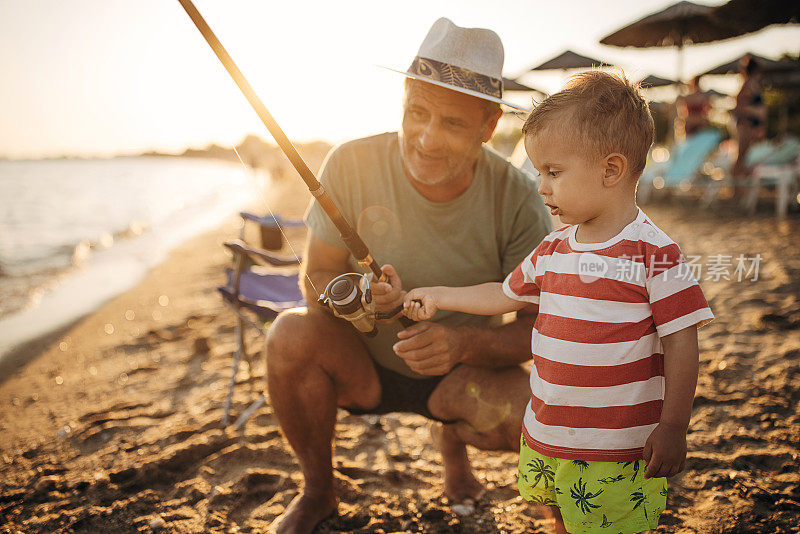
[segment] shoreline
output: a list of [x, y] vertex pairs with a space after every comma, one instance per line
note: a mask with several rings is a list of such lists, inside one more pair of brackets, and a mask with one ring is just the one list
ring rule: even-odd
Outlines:
[[[2, 239], [4, 268], [8, 267], [7, 276], [0, 277], [0, 299], [3, 303], [0, 319], [0, 362], [6, 352], [83, 317], [114, 296], [135, 286], [150, 269], [163, 261], [171, 249], [201, 232], [218, 226], [225, 218], [257, 200], [260, 196], [267, 174], [244, 172], [239, 164], [192, 159], [164, 162], [156, 158], [136, 158], [120, 166], [97, 160], [67, 165], [48, 166], [40, 162], [3, 168], [3, 183], [8, 186], [16, 175], [33, 175], [46, 193], [39, 197], [28, 196], [2, 220], [8, 223], [9, 234]], [[41, 207], [62, 194], [71, 197], [47, 218]], [[67, 178], [58, 182], [62, 174]], [[89, 189], [83, 197], [80, 192]]]
[[[13, 345], [5, 352], [0, 353], [0, 386], [31, 362], [51, 351], [54, 344], [72, 335], [87, 336], [80, 326], [85, 322], [92, 322], [97, 318], [118, 315], [115, 310], [122, 306], [130, 310], [130, 305], [122, 304], [141, 300], [138, 294], [152, 292], [153, 280], [161, 277], [164, 270], [172, 270], [175, 263], [183, 264], [180, 258], [199, 248], [207, 248], [211, 254], [209, 261], [211, 265], [220, 267], [218, 285], [224, 284], [224, 269], [223, 264], [227, 256], [220, 256], [218, 252], [224, 253], [223, 242], [238, 237], [240, 219], [238, 212], [224, 217], [223, 221], [212, 229], [207, 229], [196, 235], [188, 238], [166, 252], [160, 262], [144, 269], [137, 281], [121, 291], [102, 299], [93, 308], [67, 320], [52, 329]], [[219, 252], [208, 246], [212, 242], [217, 244]], [[25, 315], [38, 309], [38, 308], [24, 312]], [[14, 314], [2, 319], [15, 318]], [[157, 320], [151, 325], [157, 328]], [[105, 324], [114, 324], [107, 322], [102, 326], [105, 333]], [[246, 211], [250, 208], [244, 208], [240, 211]]]

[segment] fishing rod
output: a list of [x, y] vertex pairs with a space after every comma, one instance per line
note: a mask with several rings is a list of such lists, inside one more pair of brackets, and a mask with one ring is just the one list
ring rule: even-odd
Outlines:
[[[388, 282], [387, 278], [363, 241], [341, 212], [252, 88], [238, 67], [194, 5], [191, 0], [178, 0], [223, 65], [305, 183], [311, 193], [338, 230], [345, 245], [357, 261], [365, 273], [373, 275], [380, 282]], [[387, 319], [393, 317], [402, 310], [402, 306], [386, 313], [376, 312], [369, 287], [369, 276], [354, 273], [346, 273], [333, 279], [319, 298], [320, 304], [330, 307], [336, 315], [347, 319], [359, 330], [372, 336], [377, 332], [374, 325], [375, 319]], [[405, 316], [399, 319], [407, 326], [412, 323]]]

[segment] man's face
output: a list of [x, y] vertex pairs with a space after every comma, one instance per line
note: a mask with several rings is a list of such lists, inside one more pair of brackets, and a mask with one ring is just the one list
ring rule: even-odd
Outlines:
[[468, 175], [479, 155], [481, 144], [491, 138], [496, 122], [496, 117], [486, 118], [486, 103], [475, 97], [420, 81], [413, 81], [407, 85], [405, 97], [401, 137], [402, 155], [406, 170], [412, 179], [427, 186], [446, 185]]
[[563, 224], [579, 224], [595, 218], [602, 211], [605, 200], [603, 185], [603, 167], [601, 163], [602, 158], [590, 156], [576, 147], [576, 142], [570, 142], [558, 127], [552, 127], [536, 135], [527, 135], [525, 141], [526, 151], [533, 165], [540, 174], [538, 191], [553, 216], [557, 214]]

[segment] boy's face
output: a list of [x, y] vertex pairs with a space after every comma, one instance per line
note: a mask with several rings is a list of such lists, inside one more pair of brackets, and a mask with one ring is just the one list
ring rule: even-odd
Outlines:
[[606, 197], [603, 185], [604, 169], [601, 158], [585, 153], [581, 153], [579, 141], [569, 141], [559, 128], [549, 128], [538, 134], [530, 134], [525, 137], [525, 149], [533, 165], [541, 175], [538, 190], [552, 215], [558, 215], [563, 224], [581, 224], [596, 217], [601, 213]]

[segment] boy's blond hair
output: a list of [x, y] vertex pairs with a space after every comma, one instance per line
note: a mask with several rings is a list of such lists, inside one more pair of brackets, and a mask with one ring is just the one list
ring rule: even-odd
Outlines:
[[568, 138], [574, 135], [598, 158], [616, 152], [620, 153], [627, 158], [631, 176], [638, 179], [645, 166], [647, 154], [654, 138], [654, 124], [647, 102], [643, 97], [637, 84], [630, 83], [622, 72], [615, 74], [594, 70], [581, 73], [572, 77], [561, 91], [548, 97], [531, 112], [522, 129], [524, 136], [535, 136], [557, 125]]

